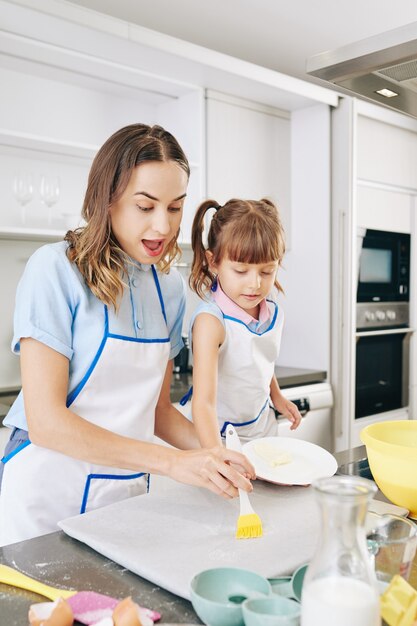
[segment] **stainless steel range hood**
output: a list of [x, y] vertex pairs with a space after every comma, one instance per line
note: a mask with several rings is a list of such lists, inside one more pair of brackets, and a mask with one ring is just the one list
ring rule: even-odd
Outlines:
[[[362, 96], [373, 101], [417, 118], [417, 21], [410, 24], [340, 48], [333, 51], [328, 51], [311, 57], [307, 62], [307, 73], [311, 75], [332, 83], [356, 95]], [[388, 97], [383, 94], [386, 89]]]

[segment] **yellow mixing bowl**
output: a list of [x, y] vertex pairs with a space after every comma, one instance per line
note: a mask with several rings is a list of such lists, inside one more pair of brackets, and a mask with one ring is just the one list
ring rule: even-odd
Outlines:
[[370, 468], [376, 483], [384, 495], [395, 504], [409, 509], [411, 517], [417, 517], [417, 420], [400, 420], [379, 422], [369, 425], [360, 432], [361, 441], [365, 444]]

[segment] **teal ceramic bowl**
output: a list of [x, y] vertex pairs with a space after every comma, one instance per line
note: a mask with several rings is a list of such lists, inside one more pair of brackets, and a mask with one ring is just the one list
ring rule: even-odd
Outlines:
[[300, 621], [301, 605], [297, 602], [289, 598], [274, 596], [273, 597], [250, 599], [245, 601], [242, 606], [243, 615], [245, 626], [298, 626]]
[[279, 596], [281, 596], [294, 599], [301, 603], [301, 595], [304, 578], [308, 565], [302, 565], [293, 574], [292, 576], [284, 576], [273, 578], [268, 578], [272, 588], [273, 593]]
[[292, 580], [292, 576], [282, 576], [274, 578], [268, 578], [272, 588], [272, 592], [277, 595], [287, 597], [292, 597], [293, 595]]
[[295, 599], [299, 602], [301, 602], [302, 589], [305, 575], [307, 570], [308, 565], [303, 565], [297, 569], [294, 573], [292, 577], [292, 585], [293, 595]]
[[209, 626], [244, 626], [242, 610], [242, 603], [251, 598], [262, 598], [271, 594], [271, 587], [267, 579], [251, 571], [238, 568], [215, 568], [198, 573], [191, 581], [191, 602], [196, 613], [203, 622]]

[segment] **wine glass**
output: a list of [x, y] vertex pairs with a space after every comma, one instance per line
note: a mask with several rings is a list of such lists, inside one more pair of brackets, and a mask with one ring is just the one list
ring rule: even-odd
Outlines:
[[58, 201], [60, 193], [60, 180], [58, 176], [52, 176], [42, 175], [40, 182], [40, 193], [42, 201], [48, 208], [48, 223], [50, 226], [52, 219], [52, 214], [51, 209], [54, 204]]
[[25, 206], [32, 200], [33, 196], [34, 189], [33, 180], [32, 174], [25, 172], [19, 172], [15, 174], [13, 181], [13, 191], [14, 195], [21, 206], [21, 220], [24, 225], [26, 222], [26, 211]]

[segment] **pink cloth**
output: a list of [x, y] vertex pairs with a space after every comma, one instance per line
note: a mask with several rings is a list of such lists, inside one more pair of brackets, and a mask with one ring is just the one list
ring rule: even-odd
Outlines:
[[252, 324], [260, 326], [269, 320], [270, 316], [270, 312], [265, 298], [260, 304], [259, 320], [255, 319], [248, 313], [229, 298], [221, 288], [218, 282], [216, 291], [213, 294], [213, 298], [216, 303], [224, 314], [234, 317], [238, 319], [248, 326]]

